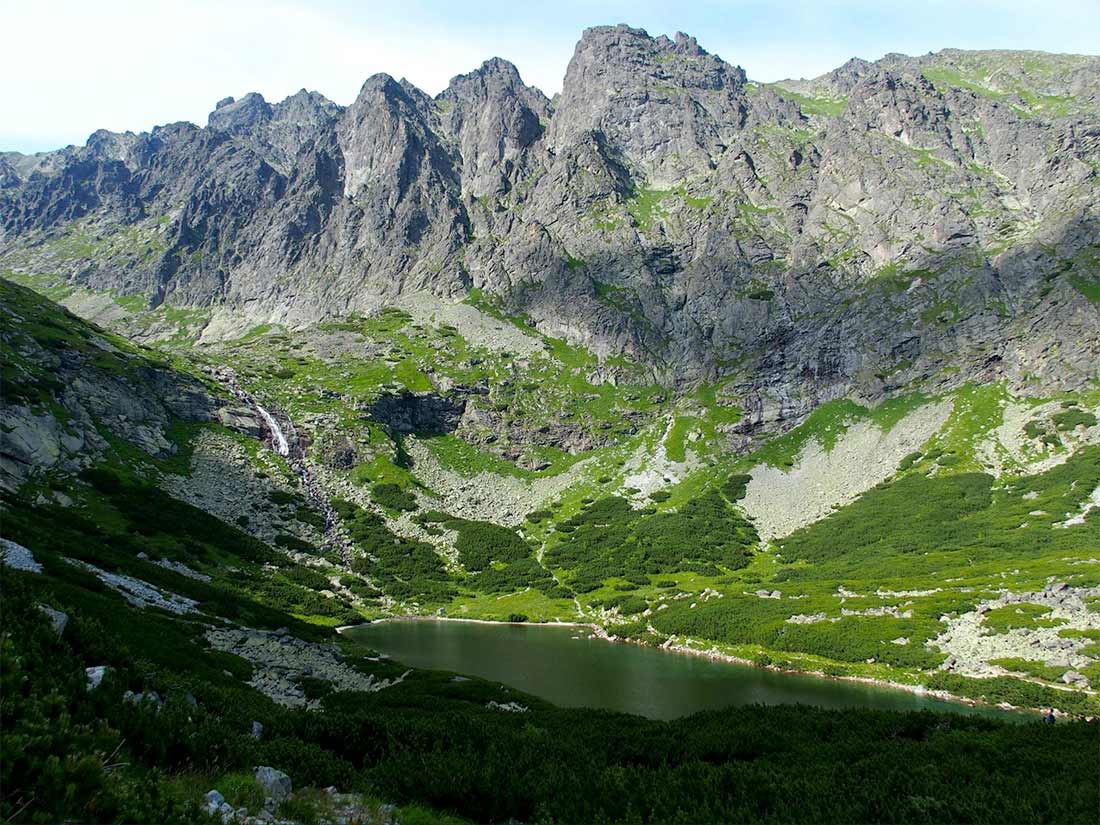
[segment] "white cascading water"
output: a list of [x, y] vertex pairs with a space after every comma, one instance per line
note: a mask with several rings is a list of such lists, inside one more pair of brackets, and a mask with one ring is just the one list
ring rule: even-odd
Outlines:
[[[272, 436], [272, 448], [280, 455], [289, 459], [291, 467], [299, 477], [309, 501], [325, 515], [325, 536], [338, 551], [345, 564], [350, 564], [352, 557], [352, 546], [339, 527], [340, 522], [324, 491], [312, 474], [299, 445], [293, 422], [287, 418], [289, 437], [271, 413], [260, 405], [244, 390], [240, 387], [232, 370], [219, 370], [210, 374], [214, 379], [225, 383], [235, 397], [245, 404], [255, 409], [265, 423]], [[294, 439], [296, 456], [291, 459], [289, 439]]]
[[256, 405], [256, 409], [264, 420], [272, 434], [273, 446], [278, 454], [285, 457], [289, 456], [289, 447], [287, 439], [275, 418], [262, 406]]

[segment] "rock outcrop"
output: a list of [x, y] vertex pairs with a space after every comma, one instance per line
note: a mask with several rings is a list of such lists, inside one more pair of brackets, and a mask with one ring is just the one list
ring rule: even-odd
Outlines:
[[334, 691], [376, 692], [401, 682], [406, 674], [390, 679], [379, 679], [363, 673], [344, 662], [335, 646], [307, 642], [280, 631], [270, 632], [250, 629], [216, 628], [207, 631], [206, 637], [213, 649], [231, 652], [249, 661], [253, 667], [252, 686], [278, 703], [291, 707], [317, 708], [320, 699], [309, 699], [298, 681], [305, 678], [326, 681]]
[[151, 460], [169, 460], [180, 452], [178, 429], [218, 421], [246, 432], [257, 427], [254, 419], [244, 421], [222, 413], [231, 400], [197, 379], [179, 371], [125, 341], [89, 325], [27, 289], [0, 278], [0, 358], [4, 363], [3, 393], [0, 402], [0, 489], [15, 490], [33, 475], [54, 471], [72, 473], [95, 464], [122, 443]]
[[[140, 135], [96, 132], [85, 145], [31, 157], [6, 152], [0, 159], [0, 265], [173, 304], [210, 306], [259, 322], [301, 323], [373, 308], [424, 292], [455, 299], [474, 286], [496, 295], [504, 311], [528, 316], [541, 331], [587, 346], [602, 357], [627, 354], [672, 382], [734, 376], [740, 394], [782, 422], [853, 390], [875, 399], [917, 380], [933, 386], [999, 378], [1068, 388], [1089, 379], [1100, 351], [1100, 249], [1100, 59], [1035, 53], [947, 51], [914, 59], [894, 54], [873, 63], [856, 59], [817, 80], [761, 85], [684, 34], [654, 38], [639, 29], [615, 25], [585, 30], [553, 104], [498, 58], [459, 78], [434, 98], [386, 75], [371, 76], [348, 108], [304, 90], [273, 106], [256, 94], [220, 102], [204, 128], [177, 122]], [[51, 441], [27, 431], [12, 440]]]

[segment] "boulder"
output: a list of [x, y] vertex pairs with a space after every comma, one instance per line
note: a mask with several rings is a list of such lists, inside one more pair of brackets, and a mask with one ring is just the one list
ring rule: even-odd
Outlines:
[[225, 800], [222, 794], [216, 790], [211, 790], [204, 795], [203, 800], [203, 810], [207, 813], [211, 815], [218, 811], [221, 805], [225, 804]]
[[255, 771], [255, 777], [257, 781], [268, 792], [266, 793], [278, 803], [290, 797], [292, 787], [290, 776], [269, 766], [256, 766]]
[[99, 687], [109, 667], [103, 665], [85, 668], [86, 680], [86, 690], [93, 691]]
[[67, 614], [44, 604], [38, 604], [39, 609], [46, 614], [56, 635], [60, 638], [67, 624], [69, 618]]
[[263, 430], [253, 410], [247, 407], [240, 406], [238, 407], [223, 407], [218, 409], [216, 415], [220, 423], [227, 428], [255, 438], [262, 437]]
[[137, 705], [141, 705], [145, 702], [151, 702], [158, 710], [163, 705], [163, 701], [157, 692], [153, 691], [146, 693], [138, 693], [128, 690], [122, 696], [123, 701]]
[[1062, 675], [1061, 679], [1065, 684], [1080, 688], [1089, 688], [1089, 679], [1079, 672], [1072, 670], [1068, 670]]
[[41, 564], [37, 562], [29, 549], [13, 541], [0, 538], [0, 557], [5, 565], [15, 570], [33, 573], [41, 573], [43, 568]]
[[513, 713], [520, 713], [527, 712], [528, 708], [515, 701], [500, 703], [494, 700], [490, 700], [486, 705], [486, 709], [496, 710]]

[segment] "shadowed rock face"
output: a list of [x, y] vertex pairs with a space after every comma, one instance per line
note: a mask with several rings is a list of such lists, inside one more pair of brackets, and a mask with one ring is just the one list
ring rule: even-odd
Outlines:
[[457, 429], [466, 407], [466, 401], [461, 398], [456, 399], [431, 393], [422, 394], [403, 391], [399, 393], [382, 395], [371, 405], [370, 414], [371, 418], [383, 424], [395, 435], [409, 435], [428, 436], [452, 433]]
[[857, 391], [872, 399], [918, 381], [932, 385], [1001, 378], [1072, 387], [1092, 376], [1100, 345], [1098, 305], [1086, 296], [1100, 278], [1100, 59], [1031, 53], [951, 51], [915, 58], [892, 54], [874, 63], [855, 59], [823, 77], [765, 87], [684, 35], [652, 38], [642, 30], [616, 25], [585, 30], [553, 105], [504, 60], [492, 59], [432, 98], [404, 81], [374, 75], [346, 109], [306, 90], [274, 105], [255, 94], [219, 102], [205, 129], [179, 122], [140, 135], [96, 132], [85, 145], [33, 157], [0, 154], [0, 265], [71, 276], [90, 287], [149, 294], [155, 302], [223, 306], [255, 320], [295, 324], [380, 307], [402, 292], [427, 291], [453, 299], [474, 286], [499, 294], [507, 311], [528, 315], [543, 332], [583, 344], [603, 356], [627, 354], [674, 382], [734, 376], [762, 418], [800, 414], [823, 400]]

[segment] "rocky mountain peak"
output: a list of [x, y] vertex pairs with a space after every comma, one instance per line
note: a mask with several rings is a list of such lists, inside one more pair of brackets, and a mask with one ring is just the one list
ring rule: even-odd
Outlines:
[[260, 93], [252, 92], [237, 100], [227, 98], [220, 101], [208, 118], [208, 127], [224, 131], [233, 131], [247, 128], [267, 122], [272, 117], [272, 108]]
[[541, 91], [524, 83], [515, 65], [501, 58], [495, 57], [486, 61], [478, 68], [471, 72], [453, 77], [446, 89], [437, 96], [438, 109], [445, 116], [453, 105], [480, 105], [491, 101], [495, 103], [508, 98], [513, 98], [540, 117], [549, 117], [549, 101]]
[[126, 162], [137, 144], [141, 141], [141, 137], [131, 132], [117, 133], [106, 130], [98, 130], [89, 137], [86, 145], [89, 151], [98, 157]]
[[873, 63], [857, 57], [853, 57], [839, 67], [828, 74], [834, 92], [839, 95], [847, 95], [852, 89], [857, 84], [865, 77], [876, 71]]
[[694, 39], [679, 33], [674, 41], [666, 37], [651, 38], [644, 30], [621, 25], [586, 30], [569, 65], [548, 134], [548, 146], [559, 152], [591, 130], [602, 131], [619, 150], [636, 175], [656, 185], [671, 185], [689, 173], [689, 169], [710, 166], [721, 149], [730, 142], [729, 132], [743, 127], [748, 105], [744, 90], [745, 72], [702, 50]]
[[549, 120], [549, 102], [542, 92], [525, 84], [514, 64], [500, 58], [491, 58], [473, 72], [452, 78], [449, 85], [434, 101], [433, 109], [442, 131], [457, 141], [462, 171], [462, 192], [473, 198], [507, 192], [515, 182], [520, 170], [526, 168], [526, 151], [543, 135], [543, 121]]
[[500, 85], [510, 88], [514, 88], [524, 86], [517, 67], [508, 60], [498, 57], [493, 57], [483, 62], [481, 66], [469, 73], [458, 75], [452, 78], [449, 85], [451, 87], [477, 81], [487, 84]]
[[285, 118], [289, 116], [314, 118], [319, 115], [328, 117], [337, 116], [343, 108], [316, 91], [308, 91], [304, 88], [289, 96], [273, 107], [273, 114], [276, 119]]
[[578, 43], [566, 74], [563, 88], [581, 83], [586, 76], [595, 75], [617, 80], [624, 79], [623, 70], [638, 72], [645, 78], [680, 78], [689, 86], [720, 88], [730, 84], [745, 83], [745, 74], [739, 67], [733, 67], [701, 48], [696, 38], [678, 31], [673, 40], [665, 36], [651, 37], [645, 30], [621, 25], [587, 28]]
[[[855, 58], [815, 80], [758, 84], [681, 32], [669, 38], [622, 25], [587, 29], [577, 46], [554, 106], [507, 61], [496, 57], [457, 77], [435, 98], [384, 73], [367, 79], [355, 101], [345, 109], [305, 89], [272, 106], [257, 94], [220, 101], [205, 129], [184, 122], [156, 128], [148, 135], [95, 134], [86, 145], [37, 156], [3, 155], [0, 165], [0, 264], [46, 273], [73, 272], [80, 285], [248, 315], [249, 321], [295, 323], [375, 308], [398, 293], [424, 289], [453, 298], [473, 284], [494, 294], [503, 309], [602, 354], [632, 353], [681, 380], [712, 379], [730, 363], [761, 386], [813, 403], [861, 388], [872, 393], [932, 374], [950, 361], [999, 357], [997, 371], [1061, 376], [1075, 382], [1085, 361], [1055, 362], [1055, 339], [1095, 340], [1095, 267], [1100, 59], [1010, 52], [943, 52], [917, 58], [893, 56], [871, 63]], [[1024, 338], [1019, 331], [1036, 319], [1045, 333]], [[955, 376], [978, 375], [979, 368], [962, 364]], [[78, 260], [68, 249], [94, 250]]]
[[696, 56], [701, 56], [707, 54], [699, 45], [696, 38], [681, 32], [676, 32], [674, 39], [674, 48], [681, 53]]
[[407, 97], [414, 102], [415, 105], [423, 111], [427, 111], [427, 107], [429, 107], [431, 102], [431, 97], [426, 93], [406, 78], [402, 77], [398, 82], [398, 84]]
[[927, 149], [938, 145], [950, 145], [950, 137], [945, 123], [946, 117], [942, 99], [930, 82], [921, 76], [903, 76], [887, 70], [877, 69], [852, 88], [848, 102], [852, 123], [858, 123], [868, 130], [881, 132], [909, 146], [916, 146]]
[[390, 97], [403, 96], [404, 92], [400, 83], [387, 73], [379, 72], [370, 76], [365, 80], [355, 101], [352, 105], [356, 106], [366, 99], [370, 99], [380, 95]]

